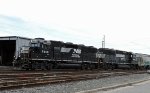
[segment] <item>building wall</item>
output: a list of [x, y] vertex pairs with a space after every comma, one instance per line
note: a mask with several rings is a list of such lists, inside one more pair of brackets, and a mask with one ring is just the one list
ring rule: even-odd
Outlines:
[[14, 53], [15, 58], [19, 57], [21, 48], [23, 46], [29, 46], [29, 44], [31, 40], [30, 38], [27, 38], [15, 36], [9, 36], [5, 37], [0, 37], [0, 40], [15, 40], [16, 41], [16, 45], [15, 54]]

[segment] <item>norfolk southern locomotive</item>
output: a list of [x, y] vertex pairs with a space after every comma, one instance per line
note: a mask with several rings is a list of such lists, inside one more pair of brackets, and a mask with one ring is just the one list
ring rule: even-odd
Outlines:
[[47, 41], [42, 38], [36, 38], [30, 42], [30, 46], [26, 46], [22, 47], [20, 56], [16, 61], [17, 65], [21, 66], [23, 68], [28, 70], [29, 69], [48, 69], [65, 67], [72, 67], [84, 69], [92, 69], [97, 68], [97, 60], [96, 55], [97, 49], [93, 47], [89, 46], [79, 45], [70, 43], [66, 43], [59, 41]]
[[92, 46], [79, 45], [71, 43], [66, 43], [59, 41], [51, 41], [45, 40], [42, 38], [38, 38], [31, 40], [30, 45], [31, 46], [24, 46], [21, 48], [21, 52], [19, 57], [15, 60], [16, 65], [22, 68], [27, 70], [32, 69], [30, 70], [39, 69], [46, 69], [48, 70], [62, 68], [79, 68], [83, 70], [86, 69], [112, 69], [125, 68], [132, 69], [147, 68], [148, 70], [150, 63], [150, 56], [148, 55], [140, 54], [136, 54], [131, 52], [116, 50], [112, 49], [102, 48], [98, 49]]

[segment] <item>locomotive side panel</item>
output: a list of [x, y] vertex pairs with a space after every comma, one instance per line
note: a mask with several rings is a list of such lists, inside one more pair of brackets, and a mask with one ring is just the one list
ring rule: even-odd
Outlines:
[[107, 69], [113, 69], [117, 67], [116, 64], [116, 53], [115, 55], [116, 51], [115, 50], [106, 48], [100, 48], [99, 50], [98, 48], [99, 59], [101, 64], [100, 64], [102, 68]]
[[98, 63], [97, 52], [97, 48], [95, 48], [92, 46], [80, 46], [82, 51], [81, 56], [82, 59], [80, 60], [82, 60], [81, 69], [97, 69], [98, 67]]

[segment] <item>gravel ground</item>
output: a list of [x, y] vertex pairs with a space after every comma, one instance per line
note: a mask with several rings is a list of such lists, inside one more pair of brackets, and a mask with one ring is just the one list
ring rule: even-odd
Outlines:
[[135, 75], [119, 76], [111, 77], [99, 79], [88, 80], [84, 81], [79, 81], [67, 83], [55, 84], [51, 84], [43, 86], [30, 88], [24, 88], [4, 91], [0, 91], [0, 93], [73, 93], [81, 91], [88, 90], [92, 89], [105, 87], [117, 84], [126, 83], [135, 81], [142, 80], [150, 78], [150, 74], [133, 74]]

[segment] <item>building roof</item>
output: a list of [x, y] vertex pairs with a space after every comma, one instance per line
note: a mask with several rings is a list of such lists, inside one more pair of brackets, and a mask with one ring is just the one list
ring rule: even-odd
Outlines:
[[11, 40], [11, 38], [18, 38], [22, 39], [31, 40], [31, 38], [24, 37], [16, 36], [0, 36], [0, 40], [5, 40], [6, 37], [7, 40]]

